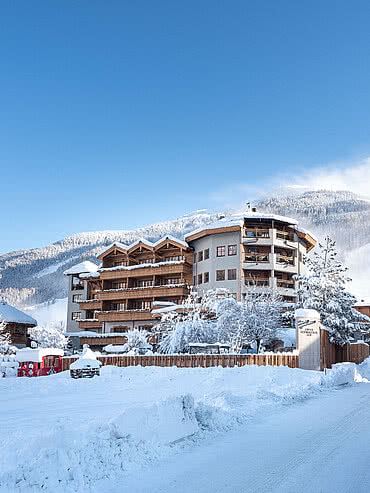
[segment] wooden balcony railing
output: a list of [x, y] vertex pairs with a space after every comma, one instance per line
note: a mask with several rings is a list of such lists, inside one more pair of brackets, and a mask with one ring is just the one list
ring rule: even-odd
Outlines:
[[143, 320], [151, 320], [152, 318], [151, 310], [145, 309], [147, 310], [136, 310], [114, 311], [103, 311], [98, 313], [97, 316], [100, 322], [105, 321], [113, 322], [120, 321]]

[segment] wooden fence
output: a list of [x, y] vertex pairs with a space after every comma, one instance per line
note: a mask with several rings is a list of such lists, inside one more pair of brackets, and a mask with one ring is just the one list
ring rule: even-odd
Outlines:
[[[122, 355], [114, 356], [99, 356], [97, 359], [101, 362], [103, 366], [110, 365], [122, 367], [135, 366], [153, 366], [170, 367], [175, 366], [181, 368], [203, 368], [220, 366], [225, 368], [234, 367], [240, 367], [249, 365], [268, 366], [287, 366], [291, 368], [299, 368], [298, 354], [288, 353], [268, 353], [266, 354], [234, 355], [229, 354], [215, 355], [207, 355], [197, 354], [191, 355], [187, 354], [181, 355], [161, 355], [139, 356], [126, 356]], [[62, 370], [68, 370], [71, 363], [73, 363], [76, 359], [72, 357], [64, 357], [62, 360]]]
[[328, 333], [326, 330], [321, 329], [320, 332], [321, 362], [321, 369], [327, 368], [331, 368], [333, 364], [346, 362], [350, 362], [358, 364], [362, 363], [369, 355], [369, 345], [362, 343], [357, 343], [345, 344], [343, 347], [329, 342]]

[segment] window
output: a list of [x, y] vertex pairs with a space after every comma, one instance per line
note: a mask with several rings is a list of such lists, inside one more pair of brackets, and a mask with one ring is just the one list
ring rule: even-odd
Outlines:
[[112, 289], [123, 289], [127, 288], [127, 285], [125, 281], [113, 281], [112, 284]]
[[225, 270], [216, 270], [216, 281], [224, 281], [225, 279]]
[[203, 278], [202, 274], [198, 274], [198, 284], [202, 284], [202, 278]]
[[228, 269], [228, 280], [236, 280], [236, 269]]
[[228, 255], [230, 256], [237, 255], [237, 245], [228, 245]]
[[75, 320], [76, 321], [81, 319], [81, 312], [72, 312], [72, 320]]
[[83, 283], [79, 278], [78, 276], [73, 276], [72, 279], [72, 290], [80, 290], [84, 289], [84, 287]]
[[199, 251], [201, 252], [198, 252], [198, 262], [203, 261], [203, 251]]
[[81, 301], [82, 297], [82, 295], [80, 294], [76, 294], [78, 295], [73, 295], [73, 297], [72, 302], [75, 303], [79, 303]]
[[204, 250], [204, 260], [210, 259], [209, 258], [209, 248], [208, 248]]
[[195, 287], [197, 283], [196, 282], [196, 276], [194, 276], [193, 279], [193, 284]]
[[221, 257], [225, 256], [225, 246], [218, 246], [216, 249], [216, 255], [217, 257]]
[[209, 272], [205, 272], [203, 276], [203, 281], [204, 283], [208, 283], [209, 281]]
[[112, 311], [123, 311], [125, 310], [125, 306], [124, 303], [112, 303]]

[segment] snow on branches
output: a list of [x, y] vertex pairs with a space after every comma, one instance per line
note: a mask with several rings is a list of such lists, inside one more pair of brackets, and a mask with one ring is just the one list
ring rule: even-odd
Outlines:
[[14, 352], [14, 348], [11, 344], [11, 339], [10, 335], [7, 331], [7, 326], [6, 322], [2, 321], [0, 321], [0, 354], [10, 354]]
[[124, 352], [134, 355], [146, 354], [152, 350], [152, 346], [147, 341], [148, 336], [148, 332], [145, 330], [134, 329], [128, 331], [125, 335], [128, 341], [124, 344], [123, 349]]
[[193, 292], [176, 312], [164, 313], [161, 320], [156, 328], [160, 336], [160, 352], [167, 353], [180, 353], [188, 350], [189, 344], [204, 343], [212, 344], [217, 342], [229, 344], [236, 353], [245, 345], [255, 343], [258, 352], [262, 342], [267, 343], [276, 336], [276, 332], [281, 325], [280, 321], [283, 302], [275, 290], [267, 289], [262, 291], [257, 289], [250, 290], [246, 299], [242, 302], [236, 301], [227, 290], [209, 290], [200, 301]]
[[42, 326], [38, 326], [29, 329], [29, 334], [31, 339], [37, 343], [38, 347], [43, 348], [53, 348], [64, 349], [68, 344], [68, 339], [65, 335], [61, 326], [52, 324], [48, 327]]
[[296, 276], [298, 285], [297, 296], [297, 308], [315, 309], [320, 313], [322, 325], [328, 330], [330, 342], [342, 345], [352, 340], [361, 329], [362, 322], [370, 320], [353, 308], [356, 298], [345, 289], [351, 280], [347, 275], [347, 270], [337, 258], [337, 253], [334, 241], [326, 236], [324, 244], [319, 244], [318, 249], [311, 258], [305, 257], [305, 264], [307, 268], [307, 274]]

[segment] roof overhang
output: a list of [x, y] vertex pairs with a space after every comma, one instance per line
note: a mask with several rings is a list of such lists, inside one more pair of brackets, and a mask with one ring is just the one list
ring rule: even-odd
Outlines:
[[225, 227], [219, 226], [221, 227], [207, 228], [207, 227], [201, 231], [195, 232], [186, 236], [186, 241], [189, 242], [211, 235], [215, 234], [219, 234], [233, 232], [239, 232], [241, 228], [240, 225], [234, 225], [232, 226], [223, 226]]

